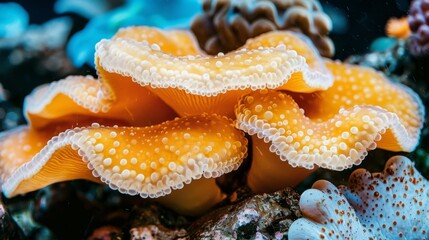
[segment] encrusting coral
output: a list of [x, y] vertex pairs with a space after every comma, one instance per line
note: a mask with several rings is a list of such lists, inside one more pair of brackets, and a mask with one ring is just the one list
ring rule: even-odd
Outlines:
[[[343, 64], [339, 62], [325, 61], [326, 65], [335, 77], [333, 86], [326, 90], [313, 93], [303, 93], [272, 91], [256, 91], [243, 97], [239, 102], [236, 108], [236, 127], [252, 135], [253, 153], [252, 164], [248, 177], [248, 184], [255, 192], [274, 191], [289, 186], [294, 186], [319, 167], [337, 170], [342, 170], [361, 163], [368, 151], [377, 147], [392, 151], [411, 151], [417, 146], [424, 119], [424, 107], [417, 94], [405, 86], [392, 83], [380, 73], [368, 68]], [[302, 167], [310, 170], [298, 169], [292, 167]]]
[[300, 201], [300, 207], [305, 217], [295, 221], [291, 226], [288, 233], [289, 239], [429, 239], [429, 231], [429, 182], [414, 168], [414, 164], [407, 158], [402, 156], [391, 157], [387, 163], [383, 172], [371, 174], [364, 169], [359, 169], [352, 173], [349, 180], [349, 185], [336, 188], [332, 183], [322, 180], [317, 181], [310, 190], [306, 190], [302, 195]]
[[191, 29], [196, 36], [201, 47], [210, 54], [215, 55], [220, 52], [228, 52], [236, 49], [244, 45], [247, 40], [255, 37], [263, 33], [278, 30], [287, 30], [299, 32], [308, 36], [317, 48], [322, 56], [331, 57], [334, 52], [334, 46], [331, 40], [327, 35], [332, 30], [332, 22], [328, 15], [324, 13], [320, 4], [317, 0], [251, 0], [247, 1], [221, 0], [206, 0], [202, 3], [204, 12], [196, 17], [191, 24]]

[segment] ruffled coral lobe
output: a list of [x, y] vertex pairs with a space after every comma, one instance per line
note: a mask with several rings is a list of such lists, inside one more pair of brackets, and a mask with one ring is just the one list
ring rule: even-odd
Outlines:
[[[36, 149], [29, 149], [34, 156], [31, 160], [21, 162], [19, 168], [9, 168], [12, 172], [2, 180], [2, 191], [9, 197], [35, 190], [55, 182], [76, 179], [85, 179], [108, 184], [111, 188], [116, 189], [123, 193], [134, 195], [138, 194], [142, 197], [157, 198], [174, 192], [174, 197], [168, 197], [161, 199], [166, 205], [186, 215], [199, 214], [224, 198], [213, 178], [236, 169], [240, 165], [247, 153], [247, 141], [241, 132], [233, 127], [232, 120], [214, 115], [197, 116], [180, 118], [160, 124], [142, 128], [136, 127], [104, 127], [94, 123], [91, 127], [77, 128], [68, 130], [49, 140], [46, 146], [42, 141]], [[41, 138], [39, 133], [33, 136], [31, 130], [18, 134], [12, 134], [3, 139], [2, 144], [4, 148], [1, 162], [6, 162], [7, 158], [15, 158], [20, 157], [13, 151], [8, 152], [8, 148], [16, 139], [21, 146], [33, 143], [35, 137]], [[190, 193], [202, 195], [190, 205], [179, 199], [187, 199], [191, 197]], [[195, 191], [184, 190], [186, 194], [179, 194], [182, 188], [186, 189], [190, 188]], [[192, 182], [199, 182], [205, 187], [199, 187]], [[10, 167], [5, 164], [4, 168]]]
[[[335, 78], [334, 86], [326, 91], [322, 91], [315, 93], [310, 96], [297, 96], [292, 93], [290, 93], [301, 107], [305, 110], [305, 114], [317, 122], [325, 121], [337, 114], [343, 109], [347, 110], [357, 105], [361, 107], [368, 106], [380, 107], [388, 112], [394, 113], [398, 118], [401, 128], [396, 124], [389, 126], [381, 139], [377, 140], [377, 147], [394, 151], [412, 151], [418, 143], [420, 131], [423, 126], [425, 111], [423, 104], [417, 94], [406, 86], [389, 81], [385, 76], [369, 68], [349, 65], [337, 62], [327, 61], [326, 65], [331, 71]], [[375, 123], [369, 122], [362, 127], [364, 131]], [[397, 128], [397, 132], [392, 132], [388, 130]]]
[[[53, 161], [43, 167], [36, 167], [36, 169], [27, 166], [35, 156], [39, 154], [49, 142], [55, 141], [52, 138], [69, 127], [57, 125], [53, 129], [38, 131], [32, 129], [28, 127], [22, 127], [2, 133], [0, 144], [1, 153], [0, 154], [0, 172], [1, 170], [0, 181], [2, 186], [2, 190], [6, 196], [10, 197], [39, 189], [56, 182], [78, 179], [85, 179], [96, 182], [101, 182], [94, 177], [89, 169], [87, 169], [87, 164], [81, 160], [77, 161], [72, 159], [76, 159], [77, 153], [68, 148], [64, 148], [61, 153], [57, 153], [52, 157]], [[19, 174], [20, 188], [12, 194], [6, 190], [11, 182]], [[38, 172], [37, 176], [33, 177], [34, 171]]]
[[[298, 35], [288, 32], [266, 33], [250, 42], [240, 49], [225, 55], [211, 56], [192, 55], [184, 56], [175, 56], [176, 52], [168, 52], [163, 49], [175, 49], [175, 45], [169, 47], [164, 43], [155, 46], [150, 42], [127, 38], [117, 38], [100, 42], [97, 47], [98, 68], [104, 79], [108, 79], [111, 72], [123, 75], [144, 86], [150, 87], [149, 89], [159, 96], [181, 116], [205, 113], [215, 113], [233, 117], [233, 107], [239, 97], [256, 89], [279, 88], [302, 92], [310, 92], [325, 89], [332, 85], [332, 78], [314, 48], [310, 47]], [[304, 57], [309, 57], [307, 62]], [[156, 32], [160, 30], [151, 29]], [[141, 36], [137, 39], [141, 40]]]
[[[17, 168], [32, 161], [33, 157], [46, 145], [51, 138], [68, 129], [87, 126], [94, 122], [98, 122], [110, 126], [117, 124], [125, 126], [146, 126], [159, 123], [166, 120], [173, 119], [176, 113], [151, 92], [130, 81], [121, 81], [122, 77], [118, 74], [117, 78], [111, 78], [109, 82], [94, 79], [89, 76], [72, 76], [60, 81], [39, 87], [26, 97], [24, 111], [29, 122], [29, 127], [23, 128], [18, 132], [4, 132], [0, 142], [2, 148], [1, 163], [3, 171], [1, 180], [4, 184], [12, 175]], [[37, 176], [40, 180], [33, 179], [21, 184], [22, 188], [16, 194], [34, 190], [55, 182], [81, 178], [99, 182], [86, 167], [86, 163], [79, 161], [65, 161], [67, 157], [71, 159], [76, 158], [76, 154], [68, 148], [63, 150], [63, 154], [55, 158]], [[53, 169], [63, 164], [62, 170], [69, 169], [67, 175]], [[157, 113], [152, 112], [153, 106], [157, 106]], [[21, 180], [25, 181], [30, 176], [25, 176]], [[64, 160], [68, 165], [60, 163]]]
[[[249, 184], [253, 190], [260, 192], [277, 190], [283, 187], [296, 185], [318, 167], [338, 170], [342, 170], [361, 163], [368, 151], [377, 147], [393, 151], [412, 151], [417, 145], [423, 123], [424, 109], [420, 99], [414, 92], [404, 86], [395, 84], [387, 80], [383, 75], [367, 68], [347, 65], [336, 62], [327, 61], [326, 65], [335, 77], [334, 85], [325, 91], [320, 91], [313, 93], [302, 93], [271, 91], [254, 92], [243, 97], [236, 108], [237, 128], [241, 129], [253, 136], [253, 158], [253, 163], [248, 176]], [[280, 163], [275, 163], [279, 178], [271, 172], [272, 167], [270, 161], [278, 161], [279, 157], [283, 161], [284, 169], [280, 170]], [[299, 174], [295, 174], [293, 167], [303, 167], [310, 170], [305, 175], [303, 170], [299, 170]]]
[[[97, 121], [97, 119], [105, 119], [104, 123], [110, 125], [119, 124], [126, 125], [145, 126], [158, 123], [175, 117], [176, 113], [159, 98], [146, 89], [140, 87], [135, 83], [128, 81], [123, 81], [123, 76], [117, 75], [107, 80], [98, 80], [88, 76], [72, 76], [62, 80], [36, 88], [25, 100], [24, 112], [31, 127], [35, 129], [46, 127], [56, 122], [68, 122], [71, 124], [87, 121]], [[158, 110], [156, 114], [147, 114], [152, 112], [152, 106], [158, 106]], [[111, 120], [110, 124], [106, 120]]]

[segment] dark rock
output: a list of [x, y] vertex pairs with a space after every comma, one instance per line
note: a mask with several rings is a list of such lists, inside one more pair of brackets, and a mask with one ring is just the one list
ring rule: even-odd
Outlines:
[[182, 216], [178, 215], [172, 211], [164, 208], [154, 203], [145, 203], [139, 205], [134, 208], [131, 214], [130, 219], [130, 228], [129, 232], [130, 236], [130, 239], [178, 239], [185, 237], [187, 234], [185, 227], [190, 225], [188, 219]]
[[95, 207], [83, 196], [78, 193], [72, 184], [68, 183], [58, 183], [50, 186], [39, 191], [36, 197], [34, 209], [32, 211], [32, 215], [35, 221], [48, 227], [60, 239], [82, 239], [94, 213]]
[[396, 79], [401, 78], [401, 76], [406, 76], [410, 74], [412, 67], [412, 63], [409, 55], [407, 50], [405, 41], [401, 40], [397, 40], [394, 46], [384, 51], [378, 52], [373, 52], [362, 55], [353, 55], [344, 60], [347, 63], [370, 67], [383, 72], [386, 76]]
[[115, 226], [102, 226], [102, 227], [95, 229], [92, 233], [87, 239], [88, 240], [108, 240], [115, 239], [114, 237], [120, 234], [121, 234], [121, 229]]
[[6, 208], [0, 198], [0, 239], [7, 240], [12, 239], [10, 240], [15, 240], [26, 239], [23, 232], [14, 220], [10, 215], [6, 209]]
[[135, 240], [142, 240], [169, 239], [189, 239], [186, 237], [187, 233], [185, 229], [181, 229], [173, 230], [168, 229], [154, 225], [146, 225], [148, 226], [137, 227], [130, 229], [130, 239]]
[[[95, 240], [114, 239], [178, 239], [188, 236], [185, 228], [191, 224], [188, 219], [177, 214], [172, 211], [165, 208], [156, 203], [140, 198], [134, 198], [132, 202], [127, 195], [123, 195], [125, 201], [121, 201], [115, 206], [111, 205], [109, 209], [104, 209], [102, 213], [94, 217], [91, 224], [87, 229], [94, 229], [90, 233], [87, 239]], [[128, 204], [134, 202], [133, 207]]]
[[287, 239], [287, 232], [289, 227], [295, 219], [301, 217], [301, 213], [299, 209], [299, 194], [290, 188], [270, 194], [266, 194], [254, 195], [237, 202], [236, 204], [223, 207], [216, 210], [204, 216], [193, 223], [188, 230], [190, 239], [283, 239]]
[[35, 193], [31, 193], [24, 195], [15, 197], [11, 199], [4, 199], [4, 201], [7, 206], [11, 217], [15, 220], [17, 224], [21, 229], [26, 239], [42, 240], [47, 239], [56, 239], [56, 236], [46, 227], [34, 221], [32, 214], [32, 210], [34, 209], [34, 203]]

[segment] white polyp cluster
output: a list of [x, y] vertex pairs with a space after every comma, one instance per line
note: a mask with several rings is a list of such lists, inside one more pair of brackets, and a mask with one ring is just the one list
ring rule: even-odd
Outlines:
[[106, 127], [95, 124], [87, 128], [76, 128], [62, 133], [50, 140], [47, 145], [30, 161], [21, 167], [4, 183], [3, 188], [6, 195], [13, 192], [20, 182], [33, 176], [47, 163], [54, 153], [64, 147], [69, 146], [81, 156], [95, 177], [98, 177], [112, 188], [131, 195], [154, 198], [168, 194], [173, 190], [182, 188], [193, 180], [203, 177], [208, 178], [215, 178], [238, 168], [247, 154], [247, 142], [243, 133], [233, 127], [230, 119], [213, 115], [196, 116], [180, 118], [157, 125], [143, 128], [135, 127]]
[[384, 172], [371, 174], [364, 169], [359, 169], [353, 172], [349, 180], [349, 185], [336, 187], [327, 181], [319, 181], [314, 184], [312, 189], [306, 191], [301, 195], [300, 205], [304, 218], [295, 221], [291, 226], [288, 233], [290, 239], [429, 239], [429, 231], [429, 183], [414, 167], [413, 163], [407, 157], [397, 156], [387, 161]]
[[348, 187], [340, 186], [339, 188], [351, 205], [356, 210], [362, 226], [368, 229], [368, 232], [374, 235], [379, 239], [429, 239], [429, 205], [429, 183], [418, 171], [411, 160], [402, 156], [397, 156], [390, 159], [386, 164], [384, 172], [371, 174], [363, 169], [357, 170], [350, 176], [350, 183]]
[[375, 239], [361, 224], [355, 209], [352, 208], [344, 196], [334, 185], [327, 181], [323, 180], [319, 180], [314, 184], [312, 189], [304, 191], [300, 199], [300, 207], [304, 217], [293, 222], [288, 231], [288, 238], [292, 240], [305, 239], [309, 239], [313, 240], [320, 239]]
[[62, 80], [53, 82], [49, 84], [43, 85], [37, 88], [29, 95], [25, 99], [24, 112], [29, 113], [37, 113], [42, 111], [46, 106], [50, 104], [55, 97], [62, 94], [68, 97], [78, 105], [94, 113], [100, 112], [106, 112], [110, 109], [113, 98], [112, 94], [108, 90], [101, 82], [88, 75], [89, 76], [70, 76]]
[[150, 47], [148, 43], [140, 42], [130, 39], [103, 40], [96, 45], [96, 56], [99, 60], [99, 64], [104, 70], [130, 77], [136, 82], [143, 86], [150, 86], [154, 88], [175, 88], [183, 90], [187, 93], [202, 96], [214, 96], [232, 90], [245, 89], [249, 88], [253, 90], [265, 88], [275, 89], [288, 82], [293, 73], [302, 73], [304, 84], [315, 89], [326, 89], [332, 85], [333, 79], [329, 72], [310, 69], [305, 59], [292, 50], [286, 50], [273, 47], [248, 50], [242, 49], [224, 55], [212, 56], [186, 56], [180, 57], [171, 55]]
[[377, 143], [388, 130], [392, 132], [397, 143], [406, 151], [415, 148], [415, 139], [411, 138], [396, 114], [387, 111], [379, 107], [367, 106], [356, 106], [349, 109], [341, 109], [338, 114], [324, 122], [314, 122], [308, 118], [291, 97], [285, 93], [272, 91], [260, 91], [262, 92], [248, 95], [242, 98], [236, 108], [236, 127], [271, 144], [269, 150], [277, 154], [282, 161], [287, 161], [291, 166], [313, 169], [314, 165], [338, 171], [360, 164], [369, 151], [377, 148]]

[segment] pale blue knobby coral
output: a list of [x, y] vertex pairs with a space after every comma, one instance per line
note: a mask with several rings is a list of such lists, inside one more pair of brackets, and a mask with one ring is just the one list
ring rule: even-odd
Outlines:
[[349, 185], [336, 187], [328, 181], [320, 180], [313, 185], [313, 189], [306, 190], [301, 197], [300, 204], [304, 217], [294, 222], [289, 229], [289, 239], [429, 239], [429, 183], [414, 167], [413, 163], [408, 158], [401, 156], [391, 157], [383, 172], [371, 174], [364, 169], [358, 169], [350, 176]]
[[20, 5], [16, 3], [12, 2], [6, 3], [0, 3], [0, 38], [10, 38], [17, 37], [24, 33], [27, 28], [29, 24], [29, 16], [25, 9]]

